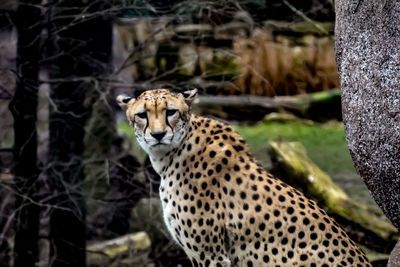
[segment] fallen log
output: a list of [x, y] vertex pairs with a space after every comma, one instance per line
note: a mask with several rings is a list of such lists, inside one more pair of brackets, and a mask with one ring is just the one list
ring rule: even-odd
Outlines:
[[88, 245], [86, 250], [87, 266], [111, 266], [112, 262], [118, 259], [122, 259], [129, 266], [145, 266], [145, 264], [149, 262], [148, 255], [151, 244], [151, 240], [145, 231], [126, 235], [111, 240], [101, 241]]
[[285, 34], [290, 35], [290, 33], [294, 34], [298, 34], [300, 33], [304, 35], [309, 34], [319, 35], [328, 33], [333, 35], [334, 27], [334, 23], [330, 22], [316, 23], [315, 22], [311, 23], [305, 21], [296, 23], [281, 21], [268, 20], [263, 23], [265, 29], [272, 32], [276, 35], [277, 34]]
[[285, 111], [290, 112], [302, 118], [306, 118], [318, 121], [323, 121], [329, 119], [341, 119], [340, 90], [331, 90], [309, 94], [290, 96], [282, 96], [268, 97], [248, 95], [236, 96], [199, 96], [195, 103], [195, 108], [200, 111], [206, 110], [208, 114], [221, 116], [224, 118], [243, 120], [257, 120], [262, 119], [264, 115], [273, 112]]
[[303, 145], [297, 142], [287, 142], [271, 141], [269, 144], [270, 148], [269, 152], [274, 165], [282, 172], [293, 182], [302, 186], [306, 192], [327, 208], [330, 213], [341, 217], [356, 224], [360, 227], [373, 233], [384, 240], [391, 242], [398, 239], [399, 233], [393, 225], [383, 220], [376, 215], [366, 206], [355, 201], [338, 186], [334, 183], [330, 177], [308, 158], [306, 151]]
[[196, 98], [199, 100], [194, 103], [199, 107], [212, 106], [219, 107], [223, 106], [236, 107], [257, 107], [270, 109], [287, 108], [292, 108], [299, 109], [301, 106], [297, 102], [292, 99], [288, 97], [283, 98], [277, 97], [267, 97], [250, 95], [242, 96], [234, 96], [230, 95], [228, 96], [200, 96]]

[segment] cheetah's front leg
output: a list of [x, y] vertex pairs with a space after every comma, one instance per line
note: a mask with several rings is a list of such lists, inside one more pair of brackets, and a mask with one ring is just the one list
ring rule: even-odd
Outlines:
[[206, 219], [200, 217], [194, 218], [190, 218], [183, 216], [183, 221], [186, 221], [185, 225], [182, 225], [182, 231], [178, 233], [179, 238], [181, 242], [180, 243], [192, 263], [194, 267], [206, 266], [217, 267], [231, 267], [231, 261], [228, 256], [228, 252], [225, 245], [226, 239], [225, 237], [226, 231], [223, 225], [218, 224], [218, 219], [210, 214], [208, 214], [203, 217], [209, 217]]
[[[229, 267], [231, 266], [231, 262], [229, 259], [227, 255], [219, 254], [218, 255], [218, 256], [213, 253], [209, 252], [204, 252], [196, 253], [195, 254], [193, 250], [188, 251], [185, 247], [185, 253], [187, 254], [191, 261], [193, 266], [196, 267]], [[210, 243], [210, 247], [212, 251], [215, 250], [211, 247], [214, 245]]]

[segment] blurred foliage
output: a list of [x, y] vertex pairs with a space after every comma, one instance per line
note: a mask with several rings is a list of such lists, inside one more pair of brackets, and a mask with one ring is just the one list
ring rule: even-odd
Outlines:
[[173, 5], [181, 1], [172, 1], [168, 0], [164, 1], [157, 1], [135, 0], [120, 0], [116, 5], [120, 7], [122, 11], [120, 15], [124, 17], [142, 17], [157, 16], [166, 14], [170, 13]]
[[128, 137], [129, 140], [132, 145], [129, 152], [133, 155], [134, 155], [143, 163], [145, 160], [147, 154], [143, 150], [138, 143], [134, 134], [133, 128], [128, 124], [128, 123], [124, 122], [122, 123], [118, 123], [117, 128], [117, 130], [120, 135]]
[[[256, 21], [262, 21], [268, 19], [276, 20], [297, 21], [303, 20], [293, 15], [293, 11], [280, 0], [267, 0], [263, 1], [259, 0], [243, 0], [243, 5], [248, 12], [254, 16]], [[332, 0], [302, 0], [304, 1], [289, 0], [288, 2], [300, 11], [304, 13], [311, 19], [319, 21], [334, 21], [334, 8]]]
[[221, 52], [219, 53], [213, 53], [213, 58], [211, 62], [206, 62], [204, 69], [204, 71], [209, 79], [226, 81], [224, 80], [231, 80], [236, 77], [240, 76], [240, 67], [235, 57], [228, 53]]

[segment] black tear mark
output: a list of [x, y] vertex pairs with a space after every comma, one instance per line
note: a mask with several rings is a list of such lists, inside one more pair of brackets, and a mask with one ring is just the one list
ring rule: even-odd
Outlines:
[[170, 128], [173, 133], [173, 129], [168, 120], [168, 116], [166, 116], [166, 123], [169, 128], [170, 126]]
[[121, 101], [126, 104], [127, 103], [133, 98], [130, 97], [126, 97], [128, 98], [125, 98]]

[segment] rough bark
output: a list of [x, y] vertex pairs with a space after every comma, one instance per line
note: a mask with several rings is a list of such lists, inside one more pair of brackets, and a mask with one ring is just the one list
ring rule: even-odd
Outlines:
[[108, 4], [98, 1], [90, 5], [85, 1], [55, 1], [51, 20], [52, 24], [49, 30], [49, 34], [55, 41], [52, 52], [55, 59], [51, 62], [53, 67], [50, 71], [53, 82], [51, 88], [51, 107], [49, 120], [50, 142], [49, 154], [50, 166], [48, 173], [51, 188], [53, 209], [50, 215], [50, 266], [72, 266], [81, 267], [85, 266], [86, 229], [85, 225], [86, 211], [82, 186], [84, 178], [82, 158], [84, 149], [84, 128], [91, 106], [91, 101], [85, 102], [88, 98], [87, 94], [93, 90], [98, 83], [97, 78], [107, 72], [111, 54], [111, 25], [109, 20], [103, 18], [101, 12]]
[[400, 95], [400, 1], [367, 1], [337, 0], [336, 5], [336, 54], [342, 91], [342, 97], [343, 117], [348, 144], [355, 166], [367, 185], [375, 200], [395, 226], [400, 230]]
[[399, 240], [394, 248], [391, 253], [389, 258], [387, 266], [390, 267], [396, 267], [400, 266], [400, 240]]
[[15, 257], [14, 262], [14, 266], [19, 267], [25, 267], [36, 266], [38, 259], [38, 247], [39, 217], [40, 209], [37, 203], [38, 199], [38, 194], [37, 179], [39, 174], [37, 148], [37, 130], [36, 130], [38, 95], [38, 81], [40, 50], [40, 42], [42, 15], [41, 10], [33, 5], [42, 1], [24, 1], [20, 0], [18, 8], [17, 15], [18, 38], [17, 57], [18, 82], [14, 97], [9, 106], [14, 118], [14, 158], [15, 164], [13, 169], [16, 189], [15, 203], [16, 217], [15, 242], [14, 251]]

